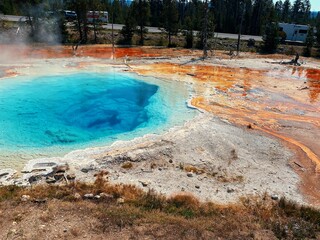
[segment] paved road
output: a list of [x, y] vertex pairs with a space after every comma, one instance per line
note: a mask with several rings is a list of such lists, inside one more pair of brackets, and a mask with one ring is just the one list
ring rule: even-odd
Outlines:
[[[223, 33], [219, 33], [217, 32], [215, 33], [218, 38], [239, 39], [237, 34]], [[243, 35], [242, 36], [241, 34], [241, 39], [244, 40], [253, 39], [257, 41], [262, 41], [262, 36]], [[148, 31], [152, 33], [158, 33], [162, 32], [162, 30], [156, 27], [147, 27]], [[114, 29], [119, 30], [121, 30], [123, 26], [122, 24], [114, 24]], [[111, 24], [110, 24], [103, 26], [107, 29], [111, 29], [112, 28]]]
[[[0, 15], [0, 19], [4, 19], [8, 21], [17, 22], [21, 20], [23, 21], [26, 20], [26, 17], [21, 16], [5, 15]], [[235, 34], [225, 33], [219, 33], [217, 32], [216, 34], [218, 38], [224, 38], [233, 39], [237, 39], [239, 35]], [[251, 38], [257, 41], [262, 41], [262, 37], [260, 36], [242, 35], [241, 38], [243, 40], [247, 40]], [[160, 33], [162, 32], [161, 29], [160, 29], [156, 27], [147, 27], [148, 31], [152, 33]], [[123, 26], [122, 24], [114, 24], [113, 26], [115, 30], [121, 30]], [[104, 25], [104, 28], [109, 29], [113, 28], [111, 24], [106, 24], [108, 25]]]
[[8, 15], [4, 15], [0, 14], [0, 19], [7, 20], [5, 21], [19, 22], [20, 20], [23, 21], [27, 20], [27, 17], [21, 16]]

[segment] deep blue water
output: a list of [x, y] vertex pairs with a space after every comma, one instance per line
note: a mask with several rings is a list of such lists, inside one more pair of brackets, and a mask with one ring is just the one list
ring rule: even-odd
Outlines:
[[186, 91], [178, 91], [176, 84], [161, 83], [161, 81], [151, 83], [135, 79], [135, 75], [123, 74], [112, 74], [82, 73], [70, 75], [38, 77], [33, 79], [20, 77], [12, 79], [2, 80], [0, 86], [0, 151], [10, 155], [20, 152], [27, 153], [42, 153], [50, 149], [66, 151], [82, 147], [107, 144], [117, 140], [126, 140], [143, 134], [156, 132], [160, 129], [181, 123], [193, 115], [192, 111], [186, 107]]

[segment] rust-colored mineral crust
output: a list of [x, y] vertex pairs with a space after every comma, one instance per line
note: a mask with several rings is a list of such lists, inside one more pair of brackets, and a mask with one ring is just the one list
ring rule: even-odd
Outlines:
[[262, 131], [284, 141], [287, 146], [293, 149], [296, 154], [290, 164], [302, 178], [301, 189], [313, 203], [320, 204], [320, 111], [320, 70], [300, 67], [287, 67], [281, 70], [259, 70], [244, 68], [235, 68], [216, 66], [191, 65], [181, 65], [169, 63], [160, 63], [144, 66], [134, 66], [134, 71], [146, 75], [153, 75], [189, 81], [194, 80], [195, 94], [191, 101], [192, 105], [210, 112], [235, 124]]
[[[255, 69], [246, 61], [250, 58], [258, 63], [262, 61], [262, 57], [258, 55], [250, 55], [237, 59], [230, 60], [230, 65], [237, 61], [242, 61], [243, 66], [228, 67], [228, 62], [223, 66], [219, 66], [208, 61], [196, 61], [192, 58], [198, 58], [202, 55], [200, 51], [196, 51], [159, 48], [116, 48], [114, 57], [110, 46], [99, 45], [95, 46], [79, 46], [77, 51], [73, 51], [71, 46], [51, 47], [0, 46], [8, 52], [14, 53], [15, 58], [46, 58], [92, 57], [101, 59], [122, 58], [125, 63], [130, 65], [131, 71], [144, 75], [158, 77], [191, 83], [194, 93], [190, 103], [196, 107], [212, 113], [217, 116], [235, 124], [245, 127], [250, 131], [260, 131], [278, 138], [294, 151], [295, 155], [289, 164], [295, 169], [302, 179], [301, 190], [308, 197], [309, 201], [319, 205], [320, 201], [320, 87], [320, 70], [313, 68], [286, 66], [270, 63], [268, 68]], [[0, 70], [0, 77], [15, 76], [15, 71], [7, 67]], [[76, 63], [75, 68], [83, 68], [94, 63], [94, 61], [84, 60]], [[157, 58], [163, 58], [157, 62], [145, 60], [141, 61], [142, 57]], [[217, 53], [216, 58], [227, 59], [226, 55], [222, 53]], [[187, 57], [192, 61], [179, 61], [178, 57]], [[281, 59], [280, 55], [273, 55], [271, 59]], [[129, 58], [137, 59], [139, 61], [125, 62]], [[176, 57], [174, 61], [170, 61], [170, 57]]]

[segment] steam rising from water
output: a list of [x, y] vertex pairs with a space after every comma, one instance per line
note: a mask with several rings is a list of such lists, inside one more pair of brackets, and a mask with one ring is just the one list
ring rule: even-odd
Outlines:
[[[25, 4], [23, 8], [22, 8], [25, 16], [21, 17], [18, 22], [9, 22], [4, 15], [0, 15], [0, 44], [15, 44], [22, 47], [31, 43], [35, 42], [48, 44], [52, 45], [56, 45], [60, 44], [62, 40], [61, 27], [63, 23], [63, 17], [58, 13], [50, 13], [46, 10], [46, 6], [42, 3], [35, 6], [29, 6]], [[15, 56], [15, 52], [8, 50], [2, 49], [0, 56], [0, 62], [12, 62], [18, 60]]]

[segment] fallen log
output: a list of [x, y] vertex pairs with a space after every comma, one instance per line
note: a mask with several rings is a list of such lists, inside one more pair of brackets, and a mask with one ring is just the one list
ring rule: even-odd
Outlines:
[[273, 62], [270, 63], [275, 64], [288, 65], [301, 66], [301, 63], [298, 61], [300, 57], [298, 53], [297, 52], [295, 58], [290, 61]]

